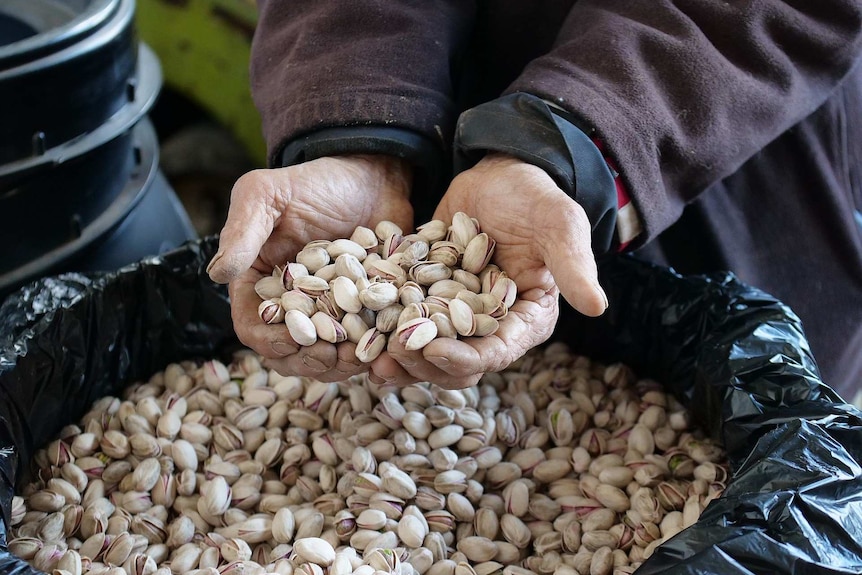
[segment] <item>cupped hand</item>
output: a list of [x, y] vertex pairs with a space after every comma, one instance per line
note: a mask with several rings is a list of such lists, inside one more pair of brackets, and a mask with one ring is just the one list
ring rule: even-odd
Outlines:
[[550, 337], [559, 315], [559, 298], [560, 292], [572, 306], [585, 315], [598, 316], [607, 308], [607, 297], [598, 282], [596, 262], [591, 249], [591, 226], [583, 209], [554, 183], [550, 176], [540, 168], [503, 154], [492, 154], [454, 179], [435, 212], [434, 218], [450, 222], [456, 211], [464, 212], [479, 220], [482, 230], [497, 241], [493, 261], [515, 281], [519, 291], [518, 300], [500, 322], [498, 331], [489, 337], [458, 339], [438, 338], [419, 351], [406, 351], [395, 337], [389, 340], [388, 353], [373, 364], [374, 371], [379, 377], [401, 384], [427, 380], [448, 388], [461, 388], [475, 384], [484, 372], [501, 370]]
[[322, 158], [286, 168], [252, 171], [241, 177], [232, 190], [229, 212], [220, 237], [219, 249], [207, 269], [212, 280], [218, 283], [228, 283], [234, 327], [240, 341], [267, 359], [267, 365], [282, 373], [310, 376], [323, 380], [339, 380], [370, 369], [356, 358], [354, 344], [347, 342], [336, 345], [320, 341], [311, 346], [301, 347], [293, 341], [283, 323], [268, 325], [262, 322], [258, 314], [260, 299], [254, 291], [255, 282], [270, 273], [276, 265], [285, 265], [310, 240], [349, 237], [357, 226], [374, 227], [379, 221], [390, 220], [407, 230], [412, 227], [413, 210], [409, 200], [410, 168], [399, 159], [386, 156], [358, 155]]

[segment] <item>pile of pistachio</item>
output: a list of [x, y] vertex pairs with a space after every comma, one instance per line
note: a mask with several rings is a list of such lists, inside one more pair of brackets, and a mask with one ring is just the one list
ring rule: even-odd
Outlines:
[[268, 324], [285, 323], [290, 335], [299, 345], [308, 346], [319, 340], [336, 343], [348, 340], [356, 344], [356, 356], [363, 362], [371, 362], [385, 349], [388, 337], [397, 337], [410, 350], [420, 349], [437, 337], [479, 337], [493, 334], [517, 297], [516, 283], [495, 265], [489, 263], [494, 253], [495, 241], [482, 231], [477, 220], [459, 211], [450, 225], [440, 220], [434, 220], [418, 227], [416, 233], [405, 235], [397, 225], [388, 221], [380, 222], [375, 228], [357, 227], [349, 239], [311, 241], [296, 256], [296, 261], [275, 268], [270, 276], [258, 281], [254, 288], [262, 300], [258, 311], [262, 320]]
[[532, 351], [503, 372], [486, 374], [474, 388], [451, 392], [427, 383], [401, 388], [371, 384], [364, 374], [336, 384], [266, 371], [256, 355], [242, 351], [227, 365], [217, 362], [171, 364], [148, 381], [127, 387], [124, 400], [107, 396], [35, 456], [36, 479], [12, 500], [10, 550], [37, 568], [56, 575], [236, 575], [602, 575], [631, 573], [663, 542], [696, 521], [703, 508], [723, 491], [727, 476], [721, 449], [694, 429], [681, 405], [654, 381], [637, 378], [625, 365], [599, 365], [557, 343]]

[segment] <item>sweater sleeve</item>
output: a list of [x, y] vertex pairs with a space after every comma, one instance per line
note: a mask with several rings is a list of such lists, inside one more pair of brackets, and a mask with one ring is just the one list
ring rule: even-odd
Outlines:
[[657, 235], [679, 217], [684, 206], [708, 186], [736, 171], [743, 163], [822, 104], [853, 66], [862, 46], [862, 2], [849, 0], [787, 1], [768, 0], [717, 2], [706, 0], [658, 0], [638, 3], [627, 0], [579, 0], [572, 8], [551, 51], [530, 63], [506, 93], [527, 92], [557, 104], [595, 129], [620, 171], [645, 228], [637, 244]]
[[252, 48], [251, 79], [253, 97], [262, 118], [270, 165], [280, 165], [285, 143], [311, 132], [334, 127], [367, 126], [395, 127], [421, 134], [443, 150], [448, 148], [457, 114], [453, 100], [452, 73], [470, 31], [474, 14], [473, 3], [463, 0], [418, 0], [406, 2], [388, 2], [384, 0], [259, 0], [259, 21]]

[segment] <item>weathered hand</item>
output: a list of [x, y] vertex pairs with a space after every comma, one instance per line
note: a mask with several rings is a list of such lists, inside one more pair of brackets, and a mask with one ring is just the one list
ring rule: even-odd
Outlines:
[[607, 299], [597, 280], [597, 268], [591, 248], [591, 227], [583, 209], [557, 186], [544, 170], [508, 156], [496, 154], [488, 156], [471, 169], [456, 177], [436, 210], [434, 218], [450, 221], [455, 212], [462, 211], [478, 219], [482, 227], [497, 242], [494, 260], [516, 283], [519, 289], [519, 300], [500, 323], [500, 329], [492, 336], [459, 340], [439, 338], [433, 341], [420, 351], [408, 351], [393, 337], [388, 344], [389, 354], [381, 357], [373, 366], [375, 375], [401, 384], [426, 380], [451, 388], [471, 386], [477, 382], [482, 373], [502, 369], [551, 336], [559, 313], [558, 297], [560, 292], [573, 307], [588, 316], [599, 316], [607, 308]]
[[410, 172], [406, 164], [395, 158], [384, 156], [343, 156], [319, 159], [286, 168], [253, 171], [240, 178], [233, 188], [229, 213], [220, 237], [219, 250], [208, 267], [209, 276], [218, 283], [229, 283], [233, 324], [240, 341], [268, 359], [267, 364], [279, 372], [310, 376], [324, 380], [340, 380], [370, 368], [356, 359], [354, 344], [347, 342], [335, 345], [320, 341], [310, 347], [300, 347], [290, 337], [284, 324], [266, 325], [258, 317], [259, 298], [254, 290], [255, 282], [271, 272], [275, 265], [284, 265], [310, 240], [348, 237], [358, 225], [372, 227], [381, 220], [391, 220], [406, 230], [412, 227], [412, 207], [409, 201]]

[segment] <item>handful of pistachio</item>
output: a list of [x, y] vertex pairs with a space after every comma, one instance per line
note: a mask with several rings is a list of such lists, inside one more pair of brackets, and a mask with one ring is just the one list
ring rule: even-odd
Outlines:
[[371, 362], [384, 350], [389, 336], [398, 337], [408, 350], [419, 350], [439, 336], [452, 338], [490, 335], [498, 329], [498, 320], [504, 317], [517, 298], [517, 285], [501, 269], [490, 263], [496, 243], [487, 233], [482, 232], [478, 220], [458, 211], [450, 224], [440, 220], [434, 220], [418, 227], [416, 233], [406, 235], [396, 224], [383, 220], [375, 228], [357, 227], [348, 239], [318, 240], [309, 243], [296, 255], [296, 261], [275, 268], [271, 275], [258, 281], [254, 288], [263, 301], [258, 308], [261, 319], [268, 324], [284, 322], [291, 336], [299, 345], [310, 346], [319, 339], [332, 343], [350, 341], [356, 344], [356, 356], [363, 362]]

